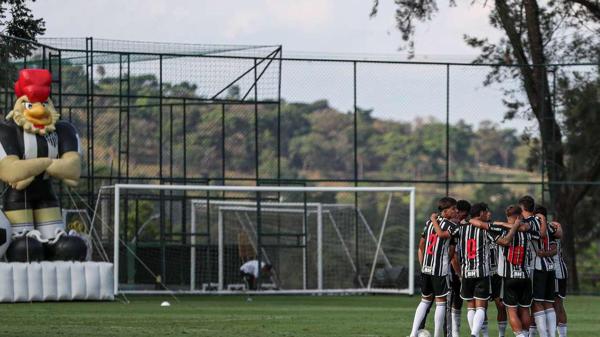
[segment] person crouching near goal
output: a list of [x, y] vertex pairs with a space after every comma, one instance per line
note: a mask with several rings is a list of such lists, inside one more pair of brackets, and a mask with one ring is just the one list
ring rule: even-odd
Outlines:
[[425, 225], [419, 246], [418, 255], [421, 266], [422, 299], [416, 310], [410, 337], [416, 337], [420, 325], [425, 315], [430, 304], [435, 298], [436, 306], [434, 317], [435, 321], [434, 326], [434, 337], [442, 337], [444, 333], [444, 329], [446, 310], [446, 300], [449, 290], [447, 277], [449, 261], [449, 244], [452, 236], [456, 231], [457, 225], [449, 220], [456, 217], [457, 210], [456, 205], [457, 203], [455, 199], [448, 197], [443, 197], [438, 202], [438, 210], [441, 215], [435, 222], [428, 220]]
[[272, 265], [261, 261], [261, 268], [258, 268], [259, 264], [259, 260], [250, 260], [243, 264], [240, 268], [240, 272], [242, 279], [246, 285], [249, 290], [257, 290], [257, 281], [259, 276], [263, 276], [269, 275], [272, 269]]

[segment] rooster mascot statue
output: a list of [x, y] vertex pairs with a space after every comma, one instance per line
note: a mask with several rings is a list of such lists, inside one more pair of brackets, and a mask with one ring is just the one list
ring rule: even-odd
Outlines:
[[68, 122], [61, 120], [49, 97], [50, 93], [52, 77], [49, 71], [42, 69], [25, 69], [20, 71], [18, 79], [15, 84], [16, 104], [6, 117], [6, 121], [0, 122], [0, 179], [8, 185], [3, 199], [3, 211], [5, 218], [10, 224], [6, 255], [8, 262], [28, 262], [44, 260], [61, 260], [84, 261], [87, 253], [87, 245], [83, 238], [73, 231], [67, 233], [63, 221], [59, 201], [52, 188], [52, 179], [58, 179], [70, 187], [77, 186], [80, 175], [81, 159], [79, 137], [75, 128]]

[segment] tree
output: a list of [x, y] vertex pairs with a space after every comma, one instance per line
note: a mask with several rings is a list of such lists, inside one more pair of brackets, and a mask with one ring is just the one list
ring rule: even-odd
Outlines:
[[[34, 17], [25, 0], [0, 0], [0, 27], [4, 35], [12, 36], [21, 39], [29, 41], [35, 41], [37, 37], [45, 32], [45, 24], [43, 19]], [[31, 55], [31, 46], [27, 43], [13, 43], [9, 44], [3, 39], [2, 47], [3, 51], [8, 53], [9, 56], [20, 57]]]
[[[507, 118], [525, 115], [534, 117], [538, 122], [542, 161], [546, 169], [549, 185], [550, 202], [559, 221], [565, 224], [564, 248], [573, 288], [578, 290], [575, 247], [575, 233], [578, 225], [575, 219], [575, 210], [579, 202], [586, 198], [593, 188], [589, 183], [567, 185], [565, 181], [591, 182], [600, 178], [600, 155], [597, 138], [590, 144], [578, 144], [579, 148], [584, 147], [588, 149], [587, 165], [575, 165], [565, 139], [569, 135], [559, 121], [566, 113], [554, 108], [549, 82], [549, 72], [558, 77], [568, 78], [573, 75], [559, 72], [548, 64], [566, 62], [595, 61], [599, 54], [600, 7], [597, 1], [581, 0], [552, 0], [541, 3], [536, 0], [496, 0], [483, 4], [490, 7], [489, 24], [504, 33], [498, 41], [466, 35], [465, 40], [468, 45], [480, 49], [481, 53], [475, 62], [498, 64], [488, 74], [485, 84], [499, 83], [508, 78], [520, 80], [522, 91], [504, 89]], [[417, 22], [430, 21], [438, 9], [437, 0], [396, 0], [395, 18], [403, 39], [408, 45], [411, 55], [414, 54], [414, 35]], [[374, 0], [371, 16], [377, 14], [379, 0]], [[450, 5], [455, 5], [455, 0], [449, 0]], [[585, 119], [592, 116], [580, 116]]]
[[[11, 90], [12, 84], [16, 78], [17, 74], [17, 67], [9, 62], [11, 57], [20, 58], [33, 55], [35, 48], [30, 41], [35, 41], [36, 37], [43, 34], [45, 30], [43, 19], [34, 17], [27, 5], [25, 0], [0, 0], [0, 36], [0, 86], [9, 86], [9, 88], [1, 88], [4, 90]], [[8, 38], [5, 36], [12, 36], [19, 39]]]

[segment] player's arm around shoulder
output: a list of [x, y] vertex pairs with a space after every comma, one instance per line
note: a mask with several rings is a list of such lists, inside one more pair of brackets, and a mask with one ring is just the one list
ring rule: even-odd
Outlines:
[[510, 224], [511, 226], [510, 230], [505, 234], [500, 236], [500, 235], [496, 238], [496, 242], [498, 245], [505, 246], [509, 246], [511, 243], [515, 234], [519, 228], [520, 226], [520, 222], [516, 222], [512, 224]]
[[554, 238], [558, 239], [562, 239], [563, 235], [563, 231], [562, 226], [559, 222], [553, 221], [552, 221], [549, 226], [549, 228], [551, 228]]
[[452, 235], [452, 229], [456, 227], [456, 225], [451, 222], [452, 221], [446, 219], [442, 219], [441, 224], [440, 222], [437, 213], [432, 213], [430, 217], [431, 222], [433, 226], [437, 236], [442, 239], [447, 239], [451, 237]]

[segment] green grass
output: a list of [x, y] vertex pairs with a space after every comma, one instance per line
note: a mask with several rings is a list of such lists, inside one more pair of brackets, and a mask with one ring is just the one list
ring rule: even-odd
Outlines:
[[[168, 297], [129, 297], [129, 304], [120, 302], [30, 303], [0, 305], [1, 324], [0, 336], [221, 336], [407, 336], [419, 297], [393, 296], [283, 296], [255, 297], [251, 303], [241, 296], [212, 296], [180, 297], [178, 302]], [[599, 335], [600, 297], [581, 297], [571, 296], [566, 301], [569, 318], [569, 337]], [[495, 317], [496, 309], [492, 306], [490, 310], [490, 336], [497, 336]], [[159, 307], [162, 300], [171, 301], [171, 307]], [[433, 314], [429, 314], [428, 327], [432, 325]], [[467, 334], [463, 318], [463, 336]], [[508, 328], [506, 336], [514, 336]]]

